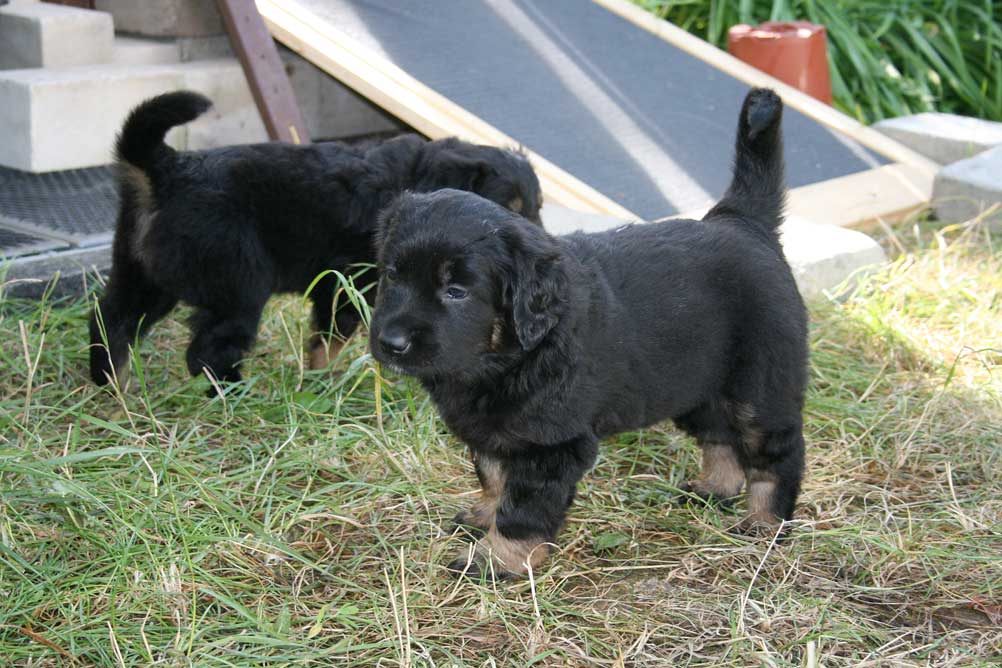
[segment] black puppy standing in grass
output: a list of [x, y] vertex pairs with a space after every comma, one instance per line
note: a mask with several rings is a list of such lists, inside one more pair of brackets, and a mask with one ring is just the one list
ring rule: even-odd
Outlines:
[[739, 120], [733, 180], [722, 200], [701, 220], [627, 226], [614, 231], [555, 238], [504, 209], [474, 195], [449, 190], [427, 195], [406, 194], [385, 211], [380, 233], [380, 288], [370, 334], [373, 355], [388, 366], [421, 379], [450, 429], [470, 447], [483, 492], [481, 499], [456, 520], [484, 531], [471, 564], [463, 556], [451, 567], [476, 574], [487, 568], [489, 558], [498, 574], [525, 574], [528, 564], [539, 565], [562, 525], [579, 479], [594, 463], [600, 438], [670, 419], [696, 438], [703, 451], [702, 475], [687, 488], [702, 497], [732, 498], [747, 484], [748, 512], [742, 528], [776, 527], [792, 517], [802, 475], [804, 451], [801, 415], [807, 368], [806, 311], [781, 248], [778, 233], [784, 200], [780, 99], [771, 91], [757, 88], [747, 95]]
[[[91, 378], [100, 386], [125, 369], [129, 346], [182, 300], [196, 307], [186, 363], [193, 376], [207, 369], [221, 381], [239, 381], [241, 360], [254, 342], [262, 309], [273, 292], [304, 291], [320, 273], [332, 268], [346, 275], [354, 264], [375, 262], [373, 243], [379, 211], [403, 190], [424, 192], [446, 187], [470, 190], [537, 221], [541, 203], [538, 181], [527, 159], [515, 152], [449, 139], [430, 141], [411, 135], [362, 147], [331, 142], [304, 147], [272, 143], [179, 154], [163, 142], [168, 129], [195, 119], [212, 105], [201, 95], [185, 91], [160, 95], [139, 105], [127, 118], [117, 144], [122, 202], [113, 247], [113, 263], [107, 289], [91, 319]], [[310, 367], [322, 369], [359, 324], [359, 314], [350, 304], [333, 313], [332, 304], [339, 283], [329, 273], [311, 291], [315, 335], [311, 341]], [[372, 271], [355, 283], [360, 290], [376, 281]]]

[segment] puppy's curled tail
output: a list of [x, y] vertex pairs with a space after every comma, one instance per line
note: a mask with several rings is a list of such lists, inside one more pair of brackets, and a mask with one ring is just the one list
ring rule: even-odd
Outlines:
[[781, 126], [783, 104], [777, 93], [765, 88], [755, 88], [747, 94], [741, 112], [737, 132], [732, 181], [725, 195], [705, 216], [704, 220], [738, 217], [755, 223], [779, 247], [778, 228], [783, 221], [786, 191], [784, 181], [784, 163]]
[[116, 154], [118, 159], [147, 172], [158, 157], [174, 153], [164, 142], [165, 135], [172, 127], [190, 122], [201, 115], [212, 106], [211, 101], [203, 95], [188, 91], [178, 91], [159, 95], [143, 102], [131, 111], [124, 124], [116, 145]]

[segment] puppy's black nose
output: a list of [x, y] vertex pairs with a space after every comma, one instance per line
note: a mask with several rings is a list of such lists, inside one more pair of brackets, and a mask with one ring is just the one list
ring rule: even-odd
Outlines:
[[393, 355], [403, 355], [410, 349], [412, 345], [411, 337], [402, 331], [397, 330], [387, 331], [385, 330], [379, 334], [379, 343], [382, 349], [386, 352]]

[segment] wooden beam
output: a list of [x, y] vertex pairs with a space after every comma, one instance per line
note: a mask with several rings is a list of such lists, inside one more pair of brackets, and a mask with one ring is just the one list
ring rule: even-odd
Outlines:
[[649, 12], [626, 0], [593, 0], [599, 5], [642, 28], [676, 47], [751, 86], [772, 88], [780, 95], [786, 105], [802, 113], [823, 125], [848, 137], [896, 162], [910, 165], [934, 175], [939, 165], [888, 137], [829, 106], [753, 67], [667, 21], [660, 19]]
[[[329, 22], [320, 19], [296, 3], [279, 0], [257, 0], [257, 7], [273, 35], [281, 42], [365, 97], [432, 139], [454, 136], [477, 143], [509, 147], [518, 145], [517, 141], [450, 100], [437, 93], [380, 55], [361, 45]], [[531, 150], [526, 150], [539, 179], [546, 199], [576, 210], [613, 215], [630, 219], [640, 219], [635, 214]]]
[[[787, 198], [786, 214], [814, 222], [852, 228], [867, 228], [878, 221], [893, 222], [928, 206], [932, 194], [933, 178], [925, 169], [914, 165], [896, 163], [828, 180], [790, 189]], [[706, 214], [711, 205], [659, 219], [689, 218], [698, 220]]]
[[787, 213], [816, 222], [851, 227], [866, 227], [877, 220], [894, 221], [928, 206], [931, 199], [934, 175], [920, 166], [902, 163], [896, 163], [813, 184], [791, 189], [788, 195]]
[[225, 23], [230, 40], [238, 56], [252, 92], [256, 104], [271, 139], [296, 144], [310, 143], [310, 138], [280, 57], [268, 29], [253, 3], [246, 0], [217, 0], [217, 5]]
[[[877, 152], [895, 159], [897, 163], [790, 190], [788, 212], [815, 221], [847, 226], [860, 225], [878, 218], [889, 219], [928, 205], [936, 164], [835, 110], [749, 66], [706, 43], [628, 3], [625, 10], [618, 0], [593, 0], [606, 7], [614, 6], [630, 14], [633, 22], [659, 35], [670, 34], [669, 42], [749, 84], [772, 87], [783, 96], [786, 103], [833, 130], [844, 133]], [[517, 145], [515, 140], [415, 79], [382, 56], [369, 50], [326, 21], [321, 21], [296, 3], [279, 0], [256, 0], [259, 11], [277, 39], [367, 98], [429, 137], [436, 138], [455, 135], [470, 141], [500, 146]], [[635, 220], [639, 217], [536, 153], [527, 151], [539, 176], [547, 200], [575, 210]], [[703, 212], [686, 212], [685, 217], [700, 217]]]

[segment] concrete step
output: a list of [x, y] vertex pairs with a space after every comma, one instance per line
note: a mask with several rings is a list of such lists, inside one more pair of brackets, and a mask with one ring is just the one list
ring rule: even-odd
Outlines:
[[[845, 284], [849, 286], [869, 269], [881, 266], [886, 262], [886, 256], [879, 244], [867, 235], [857, 231], [829, 224], [815, 223], [796, 216], [788, 216], [780, 231], [785, 254], [801, 293], [806, 300], [816, 298]], [[565, 234], [575, 231], [596, 232], [615, 228], [630, 222], [616, 217], [579, 212], [547, 203], [540, 212], [545, 228], [553, 234]]]
[[175, 40], [162, 40], [141, 38], [122, 35], [117, 35], [114, 40], [111, 63], [130, 66], [156, 65], [177, 63], [181, 61], [179, 45]]
[[0, 70], [30, 68], [74, 66], [112, 62], [114, 30], [112, 16], [108, 13], [39, 2], [16, 0], [0, 8]]
[[[123, 42], [118, 38], [115, 43], [127, 52], [123, 57], [128, 64], [109, 64], [64, 68], [0, 70], [0, 165], [34, 173], [102, 165], [111, 161], [114, 140], [128, 112], [142, 100], [170, 90], [191, 89], [207, 95], [215, 105], [206, 115], [169, 136], [175, 148], [194, 150], [227, 145], [267, 141], [267, 134], [239, 62], [234, 57], [176, 63], [177, 52], [167, 50], [185, 46], [180, 40], [151, 44], [146, 40]], [[402, 125], [297, 55], [283, 52], [290, 79], [312, 138], [339, 138], [404, 129]], [[169, 64], [135, 64], [139, 60], [156, 61], [173, 59]]]
[[921, 113], [913, 115], [883, 120], [874, 124], [874, 128], [936, 162], [943, 165], [969, 158], [995, 146], [1002, 145], [1002, 123], [945, 113]]
[[230, 144], [265, 141], [267, 137], [240, 66], [235, 59], [199, 61], [168, 65], [125, 66], [112, 64], [50, 69], [9, 70], [0, 73], [0, 136], [8, 139], [0, 144], [0, 165], [31, 172], [43, 172], [101, 165], [111, 161], [114, 141], [128, 112], [136, 105], [149, 97], [172, 90], [189, 89], [204, 93], [214, 101], [214, 108], [199, 120], [171, 134], [170, 141], [178, 149], [197, 149]]
[[96, 9], [111, 13], [114, 17], [116, 28], [120, 31], [136, 34], [165, 37], [198, 37], [225, 33], [224, 24], [214, 2], [207, 0], [96, 0], [95, 5]]
[[1002, 230], [1002, 206], [996, 206], [1002, 204], [1002, 145], [968, 159], [955, 162], [940, 170], [934, 179], [933, 194], [933, 205], [938, 220], [947, 223], [963, 223], [987, 212], [986, 220], [994, 230]]

